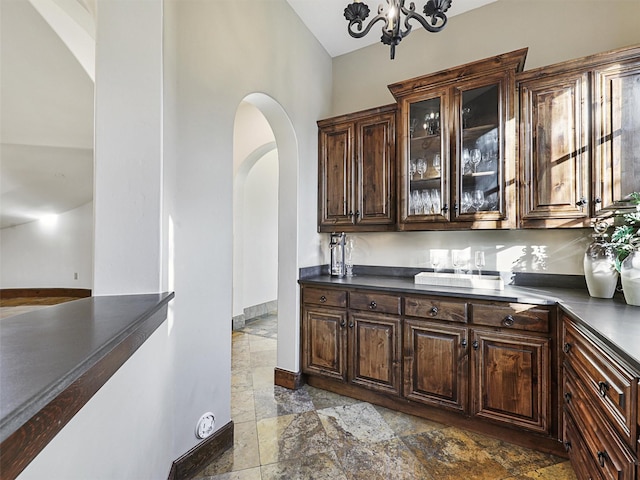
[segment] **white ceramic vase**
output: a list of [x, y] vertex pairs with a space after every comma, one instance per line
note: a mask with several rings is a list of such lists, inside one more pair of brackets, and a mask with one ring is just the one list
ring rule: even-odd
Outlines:
[[622, 262], [620, 275], [624, 297], [628, 305], [640, 306], [640, 250], [636, 249]]

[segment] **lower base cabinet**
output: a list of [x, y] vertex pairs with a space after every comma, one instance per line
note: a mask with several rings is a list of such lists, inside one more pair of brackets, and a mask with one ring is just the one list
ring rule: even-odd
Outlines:
[[417, 408], [423, 405], [453, 412], [484, 422], [551, 436], [551, 338], [548, 307], [497, 302], [468, 302], [463, 299], [445, 299], [424, 295], [404, 296], [375, 291], [307, 287], [302, 285], [302, 373], [344, 383], [346, 390], [355, 387], [401, 401], [408, 401]]
[[550, 405], [551, 394], [550, 339], [510, 333], [476, 330], [473, 332], [472, 391], [473, 406], [471, 411], [474, 416], [508, 423], [528, 430], [545, 433], [549, 433]]

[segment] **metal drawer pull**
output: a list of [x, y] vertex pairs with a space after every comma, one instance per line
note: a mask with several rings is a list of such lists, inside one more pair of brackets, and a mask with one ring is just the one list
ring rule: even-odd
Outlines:
[[322, 295], [320, 298], [320, 302], [323, 303], [325, 303], [327, 300], [326, 296]]
[[569, 343], [565, 343], [563, 347], [564, 354], [569, 352], [571, 348], [571, 344]]
[[344, 327], [343, 328], [346, 326], [346, 320], [344, 319], [342, 319], [340, 323], [340, 327]]
[[508, 315], [503, 319], [502, 324], [507, 327], [510, 327], [514, 325], [515, 321], [513, 317], [514, 316]]
[[465, 348], [466, 348], [467, 344], [467, 340], [466, 339], [462, 339], [461, 344], [462, 347]]
[[432, 306], [432, 309], [431, 307], [430, 312], [431, 316], [435, 316], [437, 315], [439, 310], [438, 310], [437, 306]]
[[377, 308], [377, 305], [375, 301], [371, 301], [371, 302], [369, 306], [370, 310], [371, 308], [372, 310]]
[[605, 464], [605, 462], [609, 457], [606, 451], [598, 451], [597, 454], [597, 456], [600, 466], [604, 468]]
[[598, 386], [599, 392], [602, 397], [606, 397], [608, 389], [610, 388], [610, 385], [607, 383], [609, 382], [601, 381], [599, 383], [598, 381]]
[[354, 326], [354, 322], [351, 320], [349, 323], [349, 328], [353, 328]]
[[572, 396], [571, 392], [566, 392], [564, 395], [564, 396], [566, 403], [570, 403]]

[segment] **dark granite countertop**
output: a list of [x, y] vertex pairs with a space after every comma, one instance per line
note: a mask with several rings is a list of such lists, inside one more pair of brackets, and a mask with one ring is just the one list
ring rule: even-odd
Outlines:
[[471, 288], [447, 287], [415, 284], [413, 277], [402, 277], [371, 275], [358, 275], [351, 277], [338, 278], [327, 275], [316, 275], [299, 280], [300, 284], [342, 286], [352, 288], [379, 290], [409, 294], [414, 293], [463, 298], [473, 298], [481, 300], [527, 303], [542, 305], [559, 305], [569, 316], [585, 326], [595, 335], [607, 344], [634, 367], [640, 371], [640, 307], [627, 305], [622, 295], [618, 293], [611, 299], [599, 299], [590, 297], [586, 289], [545, 287], [525, 287], [506, 285], [504, 290], [487, 290]]
[[137, 333], [139, 326], [166, 305], [174, 297], [172, 293], [90, 297], [7, 318], [0, 320], [0, 438], [2, 442], [81, 376], [119, 345], [126, 338]]

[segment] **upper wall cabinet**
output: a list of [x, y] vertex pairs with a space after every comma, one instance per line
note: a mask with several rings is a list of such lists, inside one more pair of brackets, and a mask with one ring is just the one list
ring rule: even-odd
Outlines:
[[347, 232], [364, 231], [382, 231], [395, 230], [395, 127], [396, 105], [391, 105], [365, 111], [318, 121], [319, 132], [318, 213], [318, 232], [343, 231]]
[[520, 217], [522, 227], [586, 227], [598, 212], [634, 191], [640, 190], [640, 46], [591, 56], [522, 73], [517, 76], [520, 104], [519, 146], [520, 150]]
[[403, 230], [436, 230], [476, 228], [480, 229], [513, 228], [516, 224], [516, 192], [515, 107], [516, 101], [515, 74], [523, 69], [527, 48], [452, 69], [390, 85], [389, 89], [398, 102], [398, 128], [399, 154], [398, 183], [398, 229]]

